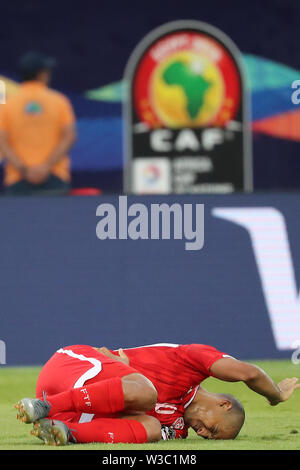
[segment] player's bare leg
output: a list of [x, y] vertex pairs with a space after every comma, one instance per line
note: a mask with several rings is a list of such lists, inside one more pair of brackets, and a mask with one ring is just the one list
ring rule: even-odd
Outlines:
[[151, 381], [141, 374], [137, 373], [133, 373], [123, 377], [122, 380], [122, 385], [124, 396], [124, 410], [127, 411], [143, 411], [143, 412], [151, 410], [155, 405], [157, 401], [157, 392]]
[[128, 419], [137, 421], [141, 423], [144, 427], [147, 433], [147, 442], [156, 442], [162, 439], [162, 435], [161, 424], [156, 418], [145, 414], [141, 414], [141, 415], [132, 416], [132, 415], [122, 417], [122, 419]]

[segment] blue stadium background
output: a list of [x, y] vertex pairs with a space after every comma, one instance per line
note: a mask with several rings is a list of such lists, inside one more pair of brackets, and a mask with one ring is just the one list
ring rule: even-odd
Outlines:
[[[1, 198], [0, 209], [2, 225], [0, 234], [1, 286], [0, 337], [7, 344], [7, 364], [39, 364], [45, 362], [55, 350], [63, 346], [78, 344], [104, 345], [111, 348], [130, 347], [156, 343], [199, 343], [210, 344], [241, 359], [289, 358], [292, 350], [278, 350], [272, 332], [271, 321], [249, 233], [239, 225], [225, 221], [213, 215], [213, 208], [248, 207], [252, 208], [273, 207], [283, 215], [286, 224], [295, 279], [299, 279], [300, 233], [299, 210], [299, 195], [274, 194], [270, 195], [184, 196], [130, 197], [127, 203], [142, 202], [149, 208], [150, 203], [205, 203], [205, 243], [201, 251], [185, 251], [184, 240], [99, 240], [96, 236], [96, 226], [99, 221], [95, 211], [99, 203], [110, 203], [118, 206], [118, 196], [107, 196], [86, 198], [55, 198], [51, 200], [39, 198]], [[270, 242], [270, 250], [276, 250], [275, 241], [279, 234], [273, 232]], [[281, 275], [282, 284], [288, 286], [291, 281], [283, 273], [273, 272]], [[296, 341], [299, 331], [294, 328]], [[291, 327], [283, 322], [283, 329]]]
[[[37, 49], [57, 57], [59, 65], [53, 79], [53, 87], [67, 94], [72, 101], [78, 120], [79, 141], [72, 151], [74, 186], [90, 185], [102, 188], [104, 192], [120, 192], [122, 188], [122, 156], [121, 81], [126, 63], [136, 44], [152, 29], [168, 21], [182, 19], [194, 19], [210, 23], [224, 31], [238, 46], [256, 82], [256, 88], [251, 94], [253, 121], [261, 118], [295, 109], [291, 102], [291, 81], [299, 78], [300, 62], [299, 43], [300, 5], [291, 0], [255, 0], [245, 3], [237, 0], [200, 2], [191, 0], [180, 2], [155, 0], [144, 2], [134, 0], [129, 2], [116, 1], [104, 2], [91, 0], [85, 4], [81, 2], [42, 2], [36, 1], [20, 2], [12, 1], [1, 5], [2, 18], [0, 36], [0, 74], [18, 81], [15, 62], [26, 50]], [[299, 141], [258, 133], [253, 135], [254, 173], [254, 186], [256, 190], [284, 189], [288, 190], [300, 188], [300, 172]], [[280, 64], [269, 72], [271, 81], [280, 80], [280, 76], [286, 74], [286, 79], [276, 91], [258, 86], [270, 64]], [[96, 90], [111, 84], [113, 97], [101, 101], [88, 98], [87, 91]], [[256, 69], [252, 71], [254, 59]]]
[[[281, 194], [300, 189], [300, 126], [298, 139], [290, 139], [259, 133], [253, 134], [254, 185], [256, 192], [252, 195], [208, 196], [184, 196], [179, 200], [206, 203], [206, 238], [204, 250], [196, 254], [184, 251], [181, 241], [114, 241], [100, 242], [96, 237], [96, 208], [102, 201], [115, 202], [116, 196], [109, 195], [97, 198], [12, 199], [0, 198], [1, 229], [0, 234], [0, 338], [7, 344], [7, 364], [41, 364], [60, 346], [81, 342], [117, 347], [163, 342], [205, 342], [213, 344], [229, 353], [245, 359], [290, 357], [291, 351], [278, 350], [273, 338], [269, 316], [248, 233], [239, 227], [219, 221], [211, 215], [214, 206], [275, 207], [285, 217], [296, 279], [299, 279], [299, 194]], [[138, 42], [152, 29], [166, 22], [179, 19], [195, 19], [210, 23], [222, 30], [237, 44], [257, 86], [251, 91], [252, 121], [293, 110], [290, 83], [300, 77], [299, 26], [300, 22], [300, 6], [293, 0], [215, 1], [131, 1], [45, 2], [35, 1], [17, 2], [12, 0], [1, 5], [0, 52], [0, 75], [17, 81], [16, 61], [27, 50], [38, 49], [57, 58], [59, 65], [54, 76], [53, 87], [70, 96], [77, 116], [79, 140], [72, 152], [73, 185], [78, 186], [92, 185], [102, 188], [105, 193], [120, 193], [122, 189], [122, 77], [128, 57]], [[102, 90], [102, 99], [92, 99], [89, 90]], [[265, 71], [272, 86], [264, 88]], [[277, 190], [277, 194], [257, 194]]]

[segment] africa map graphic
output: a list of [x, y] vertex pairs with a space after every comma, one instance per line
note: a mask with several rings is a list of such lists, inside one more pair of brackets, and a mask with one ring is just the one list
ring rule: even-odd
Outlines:
[[212, 86], [212, 83], [208, 81], [200, 74], [196, 73], [182, 61], [177, 61], [168, 66], [163, 75], [164, 82], [168, 85], [179, 85], [186, 97], [187, 102], [186, 111], [191, 119], [195, 119], [205, 102], [206, 91]]

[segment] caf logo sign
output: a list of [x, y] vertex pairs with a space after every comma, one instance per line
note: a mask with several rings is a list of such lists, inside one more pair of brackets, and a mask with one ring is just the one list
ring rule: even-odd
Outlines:
[[134, 86], [134, 95], [135, 107], [140, 119], [151, 127], [160, 127], [165, 126], [173, 128], [192, 127], [197, 127], [209, 125], [223, 125], [228, 121], [234, 118], [238, 108], [241, 90], [238, 70], [230, 55], [216, 40], [201, 34], [190, 31], [173, 33], [155, 43], [147, 52], [137, 68]]
[[[139, 179], [138, 172], [133, 169], [136, 162], [144, 173], [155, 157], [157, 166], [169, 166], [169, 186], [164, 192], [204, 192], [205, 188], [221, 187], [242, 190], [245, 186], [245, 174], [244, 167], [247, 151], [244, 140], [246, 115], [242, 74], [237, 49], [226, 36], [209, 25], [195, 22], [174, 22], [166, 25], [153, 32], [139, 44], [129, 60], [125, 74], [125, 78], [129, 86], [129, 94], [125, 109], [124, 117], [127, 128], [125, 138], [127, 144], [126, 153], [129, 178], [125, 185], [128, 192], [139, 186], [132, 181], [132, 175]], [[223, 162], [219, 163], [216, 151], [224, 154]], [[199, 174], [199, 169], [210, 168], [210, 172]], [[211, 159], [210, 164], [203, 165], [203, 158]], [[177, 167], [181, 167], [181, 174], [176, 174]], [[228, 172], [229, 165], [232, 169], [232, 178]], [[223, 163], [227, 153], [227, 164]], [[208, 142], [207, 149], [203, 143]]]

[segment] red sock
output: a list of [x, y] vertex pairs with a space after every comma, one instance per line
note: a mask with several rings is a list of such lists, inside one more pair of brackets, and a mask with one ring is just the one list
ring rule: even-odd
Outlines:
[[67, 411], [80, 411], [93, 414], [106, 414], [119, 412], [124, 410], [124, 396], [121, 378], [117, 377], [98, 382], [78, 388], [69, 390], [55, 395], [46, 396], [47, 401], [51, 404], [51, 407], [49, 417], [54, 415], [57, 413]]
[[71, 431], [72, 435], [78, 443], [89, 443], [93, 442], [114, 443], [147, 443], [147, 433], [142, 423], [129, 419], [96, 418], [87, 423], [66, 423]]

